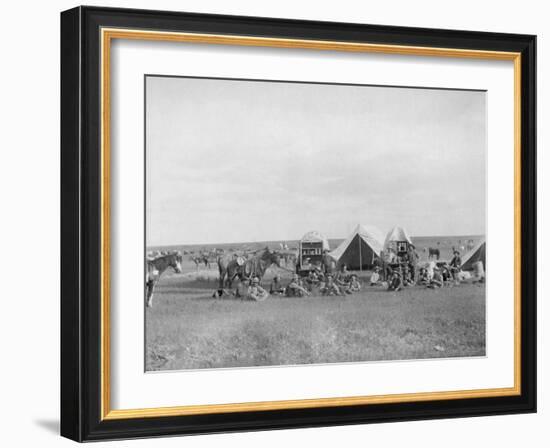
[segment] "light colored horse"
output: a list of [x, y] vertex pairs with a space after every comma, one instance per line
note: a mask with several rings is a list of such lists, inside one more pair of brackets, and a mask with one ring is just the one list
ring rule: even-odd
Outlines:
[[153, 296], [154, 288], [160, 279], [161, 275], [169, 268], [171, 268], [177, 273], [182, 273], [182, 254], [178, 251], [171, 252], [163, 253], [147, 259], [146, 288], [146, 301], [147, 307], [153, 307]]

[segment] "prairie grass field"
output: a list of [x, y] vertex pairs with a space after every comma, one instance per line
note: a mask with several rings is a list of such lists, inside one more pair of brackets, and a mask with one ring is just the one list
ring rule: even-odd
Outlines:
[[[146, 370], [163, 370], [198, 369], [376, 361], [484, 356], [486, 344], [485, 285], [467, 283], [435, 290], [420, 286], [412, 286], [398, 292], [390, 292], [379, 286], [368, 286], [369, 272], [359, 273], [363, 286], [360, 292], [342, 297], [324, 296], [314, 293], [310, 297], [294, 298], [271, 296], [263, 302], [248, 301], [232, 297], [216, 298], [211, 296], [217, 287], [217, 268], [198, 270], [192, 261], [184, 259], [183, 274], [165, 273], [155, 289], [153, 308], [146, 309]], [[267, 272], [262, 283], [266, 289], [275, 273], [282, 276], [284, 285], [291, 273], [273, 266]]]

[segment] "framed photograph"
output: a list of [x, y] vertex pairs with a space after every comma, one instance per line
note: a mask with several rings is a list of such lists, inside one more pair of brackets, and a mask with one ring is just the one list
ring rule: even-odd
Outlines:
[[61, 252], [61, 434], [81, 441], [536, 412], [536, 96], [535, 36], [510, 34], [88, 7], [79, 7], [61, 13]]

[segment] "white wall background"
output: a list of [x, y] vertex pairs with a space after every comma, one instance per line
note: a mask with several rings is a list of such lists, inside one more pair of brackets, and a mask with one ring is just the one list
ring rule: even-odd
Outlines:
[[[0, 91], [0, 119], [2, 161], [0, 169], [2, 257], [0, 268], [3, 275], [2, 304], [0, 315], [0, 374], [2, 389], [0, 396], [1, 443], [5, 446], [67, 446], [73, 442], [58, 437], [59, 391], [59, 70], [59, 12], [79, 3], [58, 0], [49, 2], [27, 1], [4, 3], [2, 7]], [[550, 237], [543, 231], [550, 209], [545, 192], [550, 189], [550, 177], [542, 178], [550, 169], [550, 157], [544, 153], [545, 125], [550, 121], [550, 100], [545, 80], [550, 59], [546, 38], [550, 38], [549, 9], [543, 1], [481, 1], [464, 0], [456, 2], [394, 0], [390, 2], [364, 2], [341, 0], [337, 2], [282, 0], [261, 2], [252, 0], [204, 0], [110, 1], [86, 2], [97, 5], [305, 19], [344, 21], [380, 24], [538, 34], [539, 264], [539, 413], [535, 415], [492, 417], [327, 428], [118, 442], [117, 446], [188, 446], [265, 447], [303, 444], [321, 446], [355, 445], [388, 446], [456, 447], [493, 445], [501, 447], [544, 446], [549, 438], [550, 410], [550, 394], [544, 377], [548, 370], [550, 332], [541, 325], [550, 316], [543, 302], [545, 294], [544, 276], [550, 273], [541, 253], [550, 250]]]

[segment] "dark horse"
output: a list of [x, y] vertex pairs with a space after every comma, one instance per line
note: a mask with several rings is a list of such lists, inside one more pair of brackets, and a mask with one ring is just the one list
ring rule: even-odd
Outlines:
[[440, 258], [440, 252], [439, 248], [435, 248], [429, 247], [428, 252], [428, 259], [430, 260], [434, 258], [435, 256], [438, 261]]
[[181, 273], [182, 269], [181, 265], [182, 261], [182, 254], [178, 251], [172, 251], [174, 252], [163, 253], [153, 258], [148, 258], [147, 261], [146, 286], [146, 301], [147, 307], [152, 307], [153, 303], [153, 291], [161, 276], [168, 268], [172, 268], [177, 273]]
[[247, 259], [240, 257], [236, 259], [230, 259], [227, 257], [219, 257], [217, 261], [219, 270], [219, 286], [217, 292], [218, 296], [222, 296], [224, 292], [224, 285], [231, 289], [234, 278], [238, 277], [241, 281], [250, 279], [254, 277], [258, 277], [260, 281], [263, 277], [267, 269], [273, 264], [280, 267], [280, 254], [267, 248], [261, 252]]

